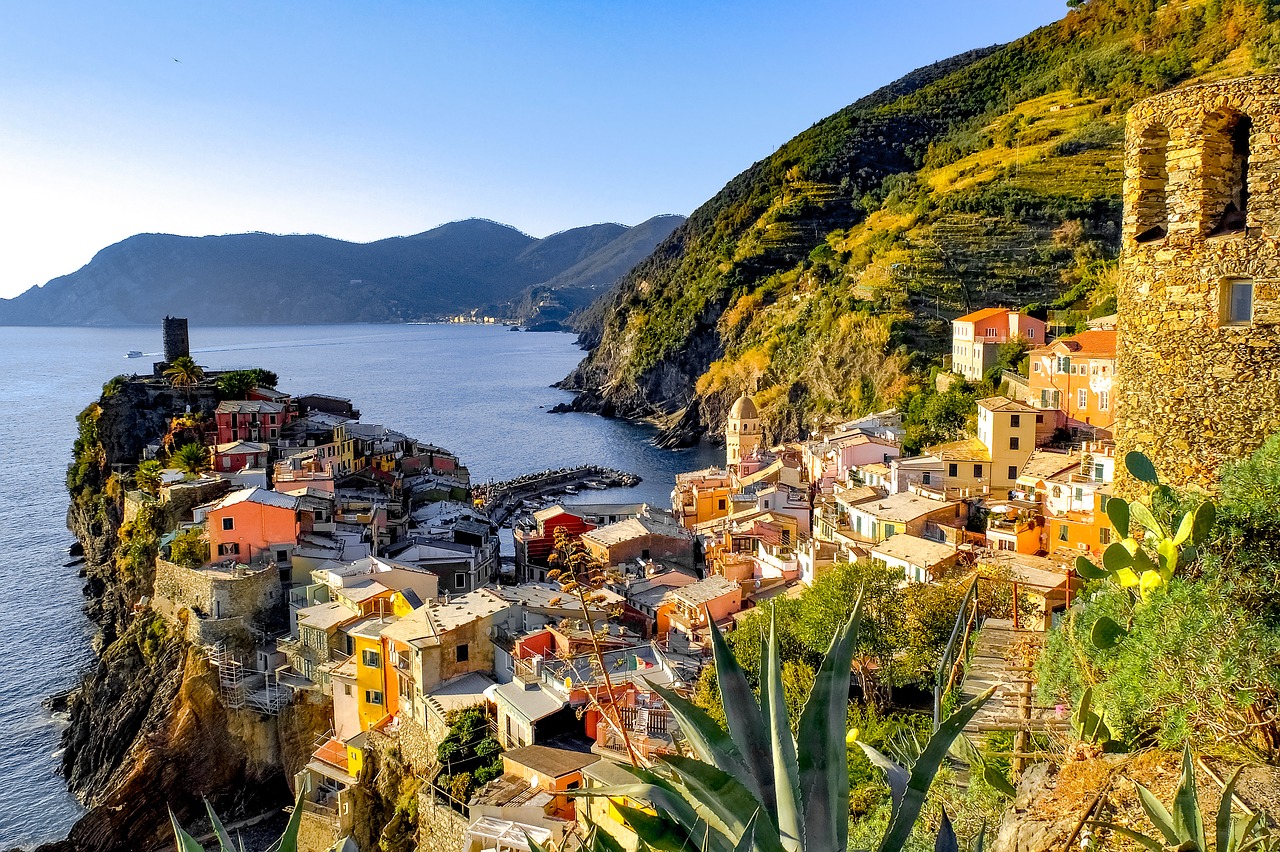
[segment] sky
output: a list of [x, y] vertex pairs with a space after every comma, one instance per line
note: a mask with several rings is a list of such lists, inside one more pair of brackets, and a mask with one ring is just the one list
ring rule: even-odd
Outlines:
[[86, 264], [98, 250], [133, 234], [316, 233], [360, 242], [421, 231], [472, 216], [498, 220], [537, 237], [595, 222], [635, 223], [661, 213], [690, 213], [742, 170], [822, 118], [914, 68], [972, 48], [1010, 40], [1063, 16], [1063, 0], [713, 2], [694, 0], [526, 0], [522, 2], [391, 0], [261, 2], [0, 2], [0, 297], [8, 297]]

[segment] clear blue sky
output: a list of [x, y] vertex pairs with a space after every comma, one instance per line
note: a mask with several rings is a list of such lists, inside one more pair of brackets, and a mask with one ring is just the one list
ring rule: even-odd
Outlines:
[[844, 2], [700, 2], [696, 0], [379, 2], [16, 2], [1, 0], [0, 29], [0, 296], [9, 296], [85, 264], [97, 250], [137, 231], [199, 234], [251, 231], [320, 233], [360, 241], [416, 232], [473, 215], [506, 222], [536, 236], [602, 220], [634, 223], [662, 212], [689, 213], [740, 171], [816, 121], [909, 70], [967, 49], [1013, 39], [1062, 16], [1063, 0]]

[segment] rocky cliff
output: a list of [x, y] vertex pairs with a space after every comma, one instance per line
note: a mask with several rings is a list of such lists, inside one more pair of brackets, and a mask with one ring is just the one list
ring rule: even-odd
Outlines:
[[69, 725], [64, 734], [64, 771], [70, 788], [90, 811], [73, 827], [66, 841], [42, 846], [39, 852], [118, 852], [172, 847], [169, 807], [187, 824], [197, 824], [204, 810], [202, 798], [207, 797], [227, 820], [258, 814], [291, 800], [287, 781], [309, 757], [316, 735], [328, 727], [332, 710], [325, 704], [294, 704], [276, 718], [223, 707], [215, 674], [204, 655], [144, 605], [154, 579], [154, 553], [148, 533], [169, 525], [163, 512], [135, 516], [126, 523], [119, 478], [111, 473], [113, 465], [135, 463], [145, 445], [162, 439], [171, 416], [190, 406], [205, 411], [215, 404], [212, 395], [199, 390], [187, 398], [158, 385], [111, 382], [100, 399], [81, 415], [76, 457], [67, 477], [72, 499], [67, 522], [86, 552], [86, 610], [100, 629], [94, 643], [98, 661], [71, 698]]

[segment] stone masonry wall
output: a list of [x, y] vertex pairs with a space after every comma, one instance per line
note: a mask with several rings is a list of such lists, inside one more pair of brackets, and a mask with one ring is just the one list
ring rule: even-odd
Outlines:
[[[156, 564], [153, 600], [153, 608], [172, 623], [186, 627], [180, 613], [185, 610], [203, 621], [219, 621], [249, 623], [277, 607], [283, 598], [277, 566], [273, 564], [237, 577], [229, 577], [217, 572], [200, 569], [189, 569], [159, 557]], [[213, 619], [215, 598], [221, 602], [217, 619]], [[217, 633], [216, 624], [206, 628]]]
[[[1222, 463], [1249, 454], [1280, 427], [1280, 75], [1207, 84], [1169, 92], [1138, 103], [1128, 115], [1121, 278], [1118, 289], [1117, 418], [1115, 433], [1118, 454], [1140, 449], [1152, 459], [1164, 480], [1177, 486], [1213, 490]], [[1252, 317], [1233, 323], [1228, 298], [1233, 281], [1252, 281]], [[1242, 184], [1247, 186], [1247, 214], [1242, 227], [1224, 226], [1241, 197]], [[1246, 155], [1233, 148], [1232, 132], [1249, 143]], [[1120, 493], [1132, 493], [1134, 485], [1121, 479]], [[1247, 180], [1239, 177], [1247, 161]]]

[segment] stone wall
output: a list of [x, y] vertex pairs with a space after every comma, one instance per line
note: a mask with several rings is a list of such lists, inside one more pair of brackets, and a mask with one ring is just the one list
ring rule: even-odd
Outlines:
[[239, 576], [218, 570], [191, 569], [157, 558], [152, 607], [169, 621], [187, 632], [190, 641], [200, 644], [232, 639], [256, 622], [269, 620], [272, 612], [280, 606], [283, 596], [277, 567], [273, 564], [247, 571]]
[[192, 508], [210, 502], [224, 495], [231, 490], [231, 483], [221, 479], [204, 479], [196, 481], [176, 484], [161, 490], [161, 501], [165, 506], [168, 517], [175, 523], [192, 520]]
[[[1118, 288], [1117, 417], [1115, 432], [1118, 454], [1139, 449], [1152, 459], [1164, 480], [1177, 486], [1213, 490], [1222, 463], [1249, 454], [1280, 427], [1280, 76], [1267, 76], [1194, 86], [1153, 97], [1136, 105], [1128, 115], [1121, 278]], [[1230, 295], [1234, 283], [1252, 286], [1252, 311], [1244, 316], [1231, 310]], [[1120, 493], [1133, 493], [1135, 483], [1119, 478]]]

